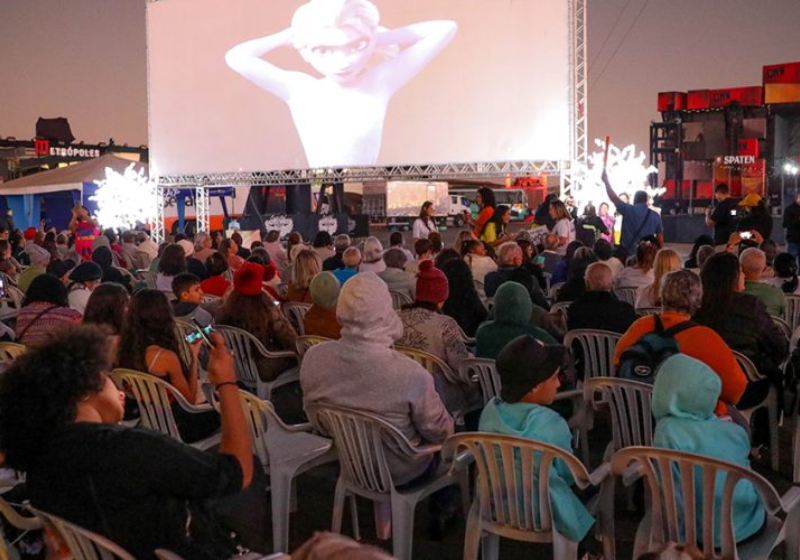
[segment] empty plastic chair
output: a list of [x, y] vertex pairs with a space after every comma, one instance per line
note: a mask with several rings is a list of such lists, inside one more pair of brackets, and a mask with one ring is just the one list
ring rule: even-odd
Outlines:
[[469, 379], [478, 384], [482, 393], [484, 405], [495, 397], [499, 397], [502, 385], [495, 365], [495, 360], [483, 358], [469, 358], [462, 361], [459, 367], [459, 376], [463, 379]]

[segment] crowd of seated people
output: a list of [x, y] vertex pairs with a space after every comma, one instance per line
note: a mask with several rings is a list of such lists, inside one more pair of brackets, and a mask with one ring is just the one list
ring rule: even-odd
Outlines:
[[[373, 413], [397, 428], [413, 446], [442, 443], [463, 426], [540, 441], [570, 452], [573, 446], [567, 420], [551, 406], [570, 367], [570, 349], [562, 345], [565, 332], [588, 328], [619, 334], [613, 359], [615, 368], [644, 336], [680, 327], [673, 336], [680, 351], [660, 365], [654, 387], [655, 446], [704, 454], [749, 468], [748, 452], [760, 434], [751, 434], [740, 412], [763, 402], [772, 386], [783, 392], [783, 363], [789, 354], [788, 341], [770, 316], [782, 316], [786, 295], [798, 291], [797, 266], [779, 253], [770, 264], [764, 251], [733, 238], [727, 248], [709, 253], [702, 244], [683, 269], [676, 251], [642, 240], [630, 261], [600, 237], [591, 247], [575, 239], [562, 206], [553, 204], [554, 233], [534, 241], [529, 235], [509, 235], [506, 216], [488, 222], [497, 231], [490, 242], [468, 230], [458, 237], [459, 250], [446, 245], [439, 234], [415, 240], [413, 256], [403, 248], [403, 234], [393, 233], [388, 250], [375, 236], [359, 242], [346, 235], [317, 234], [310, 244], [294, 231], [283, 245], [279, 232], [268, 232], [265, 243], [245, 248], [242, 238], [222, 238], [202, 233], [156, 245], [145, 232], [96, 233], [106, 241], [81, 247], [66, 243], [81, 261], [65, 260], [54, 235], [50, 252], [45, 232], [30, 234], [22, 265], [0, 238], [0, 268], [10, 280], [32, 270], [13, 329], [15, 338], [30, 349], [0, 376], [0, 448], [7, 465], [26, 473], [32, 504], [110, 537], [140, 557], [152, 557], [153, 548], [170, 548], [191, 557], [223, 557], [232, 551], [230, 538], [214, 542], [181, 529], [218, 512], [194, 506], [209, 498], [238, 501], [258, 470], [238, 400], [234, 360], [219, 334], [211, 334], [211, 345], [201, 359], [201, 341], [190, 343], [178, 336], [175, 321], [245, 329], [270, 352], [295, 352], [298, 334], [284, 306], [301, 304], [305, 310], [301, 326], [306, 334], [330, 339], [308, 348], [299, 364], [299, 410], [322, 403]], [[194, 443], [222, 430], [219, 452], [202, 452], [145, 429], [114, 426], [132, 412], [105, 374], [114, 367], [136, 370], [166, 381], [190, 406], [205, 403], [200, 370], [217, 389], [220, 410], [190, 413], [173, 400], [169, 404], [183, 443]], [[557, 531], [586, 546], [595, 520], [564, 464], [557, 463], [549, 481]], [[440, 456], [432, 454], [412, 458], [388, 447], [389, 466], [395, 485], [421, 484], [440, 473]], [[503, 390], [485, 406], [473, 379], [455, 379], [464, 360], [473, 357], [494, 359]], [[753, 490], [737, 502], [737, 541], [758, 533], [765, 513]], [[433, 526], [444, 529], [456, 515], [457, 501], [451, 488], [434, 493], [430, 501]], [[298, 365], [297, 358], [254, 355], [261, 381], [271, 382]], [[405, 347], [437, 357], [454, 376], [431, 372], [404, 353]], [[750, 358], [766, 379], [748, 379], [733, 354], [734, 349]], [[614, 291], [623, 288], [637, 288], [635, 306], [621, 300]], [[545, 272], [565, 282], [555, 294], [546, 293]], [[114, 473], [136, 464], [136, 476], [120, 485]], [[152, 269], [156, 285], [148, 288], [135, 272]], [[398, 307], [391, 292], [403, 293], [412, 303]], [[82, 472], [92, 472], [98, 487], [87, 487]], [[101, 492], [99, 502], [86, 505], [91, 492]], [[133, 521], [145, 518], [146, 537]], [[120, 499], [130, 501], [130, 508], [114, 508]], [[548, 312], [557, 300], [565, 312]], [[641, 307], [659, 312], [638, 316]], [[35, 367], [40, 376], [25, 375]]]

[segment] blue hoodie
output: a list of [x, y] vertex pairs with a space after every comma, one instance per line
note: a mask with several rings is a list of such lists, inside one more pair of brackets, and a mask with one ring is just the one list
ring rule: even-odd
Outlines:
[[[571, 434], [566, 421], [558, 414], [552, 410], [540, 405], [524, 403], [508, 404], [496, 397], [485, 406], [480, 418], [479, 431], [520, 437], [538, 441], [558, 447], [571, 453]], [[550, 472], [550, 496], [555, 528], [561, 534], [574, 542], [581, 542], [594, 523], [594, 519], [580, 500], [571, 489], [574, 480], [566, 464], [559, 460], [555, 460]], [[515, 457], [516, 471], [520, 477], [522, 470], [520, 457]], [[534, 473], [538, 472], [538, 458], [534, 457]], [[536, 495], [537, 479], [534, 485], [534, 504], [538, 501]], [[522, 484], [520, 479], [516, 487], [521, 488]]]
[[[703, 455], [735, 464], [749, 469], [750, 442], [744, 429], [732, 422], [720, 419], [713, 413], [721, 390], [720, 377], [704, 363], [683, 354], [677, 354], [664, 361], [654, 382], [652, 410], [657, 421], [653, 446]], [[765, 510], [752, 484], [741, 480], [734, 491], [734, 538], [739, 542], [755, 534], [763, 526], [765, 519]], [[716, 484], [715, 511], [720, 509], [726, 473], [718, 473]], [[702, 481], [698, 470], [696, 476], [696, 503], [702, 504]], [[715, 545], [720, 546], [720, 530], [718, 517], [715, 532]], [[697, 513], [697, 532], [702, 536], [702, 517]]]

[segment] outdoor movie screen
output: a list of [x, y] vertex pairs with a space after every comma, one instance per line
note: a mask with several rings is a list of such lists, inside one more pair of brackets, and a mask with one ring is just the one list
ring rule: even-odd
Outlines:
[[159, 175], [417, 164], [557, 160], [569, 158], [569, 0], [164, 0], [148, 3], [149, 119], [151, 162]]

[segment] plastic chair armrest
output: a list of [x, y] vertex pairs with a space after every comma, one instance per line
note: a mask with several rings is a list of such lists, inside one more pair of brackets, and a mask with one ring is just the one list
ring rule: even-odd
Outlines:
[[411, 446], [411, 451], [413, 455], [418, 456], [423, 456], [432, 455], [437, 453], [441, 451], [443, 446], [442, 444], [426, 444], [418, 447]]
[[554, 399], [554, 402], [562, 401], [567, 400], [577, 400], [583, 398], [583, 390], [571, 390], [557, 393]]
[[796, 508], [800, 505], [800, 487], [796, 486], [792, 486], [781, 498], [781, 506], [784, 511], [788, 513]]
[[290, 432], [313, 432], [313, 425], [309, 422], [300, 423], [289, 425], [283, 424], [282, 428]]
[[611, 475], [611, 466], [609, 462], [605, 462], [592, 472], [589, 476], [589, 483], [593, 486], [598, 486], [607, 478]]
[[630, 486], [638, 480], [643, 476], [644, 470], [643, 465], [638, 462], [634, 462], [627, 466], [621, 476], [624, 486]]

